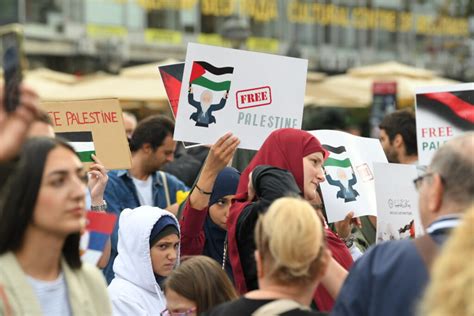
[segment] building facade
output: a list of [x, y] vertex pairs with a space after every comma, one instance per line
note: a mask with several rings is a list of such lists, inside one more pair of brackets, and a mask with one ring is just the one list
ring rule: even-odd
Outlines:
[[155, 61], [170, 57], [184, 59], [187, 43], [191, 42], [241, 48], [257, 51], [307, 58], [311, 69], [332, 73], [343, 72], [348, 68], [382, 61], [393, 60], [438, 71], [443, 75], [463, 81], [474, 81], [474, 2], [470, 0], [243, 0], [3, 0], [0, 12], [0, 24], [19, 22], [25, 25], [25, 49], [32, 67], [43, 66], [73, 72], [85, 73], [101, 69], [116, 73], [124, 65]]

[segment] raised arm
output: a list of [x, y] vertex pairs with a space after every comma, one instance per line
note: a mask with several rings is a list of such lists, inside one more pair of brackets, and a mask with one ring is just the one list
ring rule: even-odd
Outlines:
[[203, 110], [202, 109], [201, 104], [198, 102], [194, 100], [194, 95], [192, 91], [192, 87], [190, 85], [188, 92], [188, 103], [194, 107], [199, 111]]
[[212, 191], [215, 180], [220, 171], [228, 165], [241, 141], [230, 133], [226, 133], [224, 136], [220, 137], [217, 141], [211, 148], [208, 155], [201, 172], [190, 195], [189, 202], [192, 208], [199, 210], [206, 208], [209, 204], [210, 194]]

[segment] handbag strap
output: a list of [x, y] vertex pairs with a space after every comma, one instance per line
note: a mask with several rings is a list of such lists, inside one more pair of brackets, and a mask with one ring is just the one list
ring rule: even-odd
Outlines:
[[161, 177], [163, 184], [165, 192], [165, 196], [167, 205], [166, 207], [169, 207], [171, 205], [169, 191], [167, 180], [165, 173], [161, 171], [159, 171], [159, 173]]
[[293, 300], [287, 299], [279, 299], [270, 302], [262, 306], [253, 312], [251, 316], [279, 315], [294, 309], [309, 310], [309, 308], [300, 304]]

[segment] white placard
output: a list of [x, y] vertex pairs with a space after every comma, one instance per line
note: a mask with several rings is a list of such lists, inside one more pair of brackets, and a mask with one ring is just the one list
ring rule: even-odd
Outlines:
[[416, 89], [416, 116], [417, 134], [418, 156], [420, 165], [429, 165], [434, 154], [439, 147], [447, 141], [465, 132], [474, 130], [474, 82], [456, 85], [431, 87], [427, 87]]
[[377, 243], [390, 240], [410, 239], [423, 235], [424, 231], [421, 224], [420, 216], [418, 206], [418, 194], [415, 188], [413, 181], [417, 176], [418, 172], [415, 165], [379, 163], [374, 163], [375, 188], [377, 205]]
[[325, 205], [327, 216], [330, 223], [343, 220], [347, 214], [352, 211], [356, 217], [367, 215], [376, 215], [376, 205], [373, 169], [372, 162], [387, 162], [383, 149], [378, 139], [366, 138], [352, 135], [344, 132], [328, 130], [317, 130], [311, 132], [323, 145], [330, 153], [329, 157], [325, 162], [324, 170], [325, 168], [326, 180], [321, 185], [321, 189]]
[[258, 150], [266, 138], [273, 130], [286, 127], [301, 128], [304, 103], [307, 67], [307, 60], [190, 43], [188, 46], [174, 133], [175, 140], [212, 144], [221, 136], [230, 131], [240, 139], [240, 148]]

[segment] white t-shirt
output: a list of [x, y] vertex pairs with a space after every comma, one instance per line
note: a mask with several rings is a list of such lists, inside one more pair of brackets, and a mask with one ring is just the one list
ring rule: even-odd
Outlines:
[[134, 184], [136, 188], [139, 201], [141, 205], [147, 205], [152, 206], [154, 205], [153, 201], [152, 190], [152, 176], [147, 176], [149, 177], [145, 180], [140, 180], [133, 177], [132, 178]]
[[48, 281], [38, 280], [27, 275], [27, 279], [32, 287], [39, 301], [42, 311], [44, 315], [72, 315], [70, 306], [68, 298], [66, 282], [62, 273], [61, 272], [57, 279], [52, 281]]

